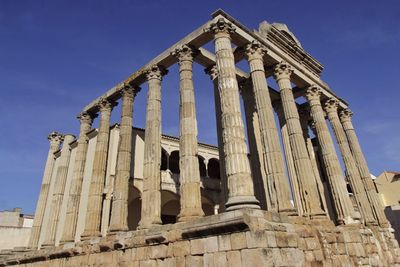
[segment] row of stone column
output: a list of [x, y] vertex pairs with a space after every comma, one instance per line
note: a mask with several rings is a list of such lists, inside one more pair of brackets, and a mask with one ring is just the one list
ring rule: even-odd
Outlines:
[[[250, 68], [251, 86], [241, 89], [248, 99], [253, 99], [255, 106], [251, 109], [256, 112], [258, 125], [254, 124], [253, 130], [259, 132], [257, 149], [261, 170], [265, 178], [263, 193], [267, 199], [265, 208], [290, 215], [299, 214], [313, 218], [324, 217], [326, 213], [319, 189], [316, 168], [310, 158], [298, 110], [291, 87], [292, 67], [283, 61], [275, 66], [274, 76], [279, 86], [281, 101], [281, 113], [280, 122], [286, 126], [282, 133], [289, 173], [298, 210], [291, 203], [290, 188], [275, 122], [274, 110], [269, 93], [263, 61], [266, 50], [259, 42], [253, 42], [244, 47]], [[236, 30], [233, 25], [221, 19], [206, 29], [214, 35], [216, 66], [208, 69], [215, 86], [218, 139], [221, 160], [223, 203], [227, 210], [246, 208], [261, 208], [255, 196], [252, 171], [249, 160], [240, 105], [239, 88], [230, 35]], [[185, 221], [204, 216], [201, 206], [200, 179], [198, 160], [197, 126], [192, 68], [197, 49], [185, 45], [176, 49], [172, 54], [178, 60], [180, 77], [180, 180], [181, 210], [177, 220]], [[145, 229], [161, 223], [161, 81], [167, 71], [160, 66], [152, 66], [147, 72], [148, 89], [145, 134], [143, 186], [141, 220], [138, 228]], [[350, 120], [350, 112], [341, 111], [341, 123], [338, 116], [337, 101], [331, 98], [324, 106], [334, 131], [346, 168], [346, 174], [366, 223], [377, 223], [387, 225], [380, 203], [373, 189], [367, 166]], [[328, 127], [325, 120], [325, 113], [320, 101], [321, 90], [315, 86], [311, 86], [305, 91], [325, 167], [338, 223], [352, 223], [355, 213], [347, 193], [345, 181]], [[127, 230], [128, 185], [131, 171], [132, 143], [132, 117], [134, 97], [141, 88], [125, 84], [121, 89], [122, 103], [121, 125], [109, 231], [113, 233]], [[65, 186], [71, 149], [69, 145], [75, 138], [71, 135], [62, 136], [54, 132], [49, 138], [51, 143], [36, 214], [30, 243], [31, 247], [37, 246], [54, 162], [54, 153], [64, 138], [50, 210], [49, 226], [46, 230], [44, 245], [50, 246], [55, 244], [55, 234], [60, 212], [62, 197]], [[100, 119], [89, 191], [89, 196], [84, 230], [82, 240], [100, 236], [101, 217], [107, 161], [111, 112], [116, 103], [102, 98], [98, 104]], [[81, 124], [67, 208], [66, 222], [61, 239], [62, 243], [73, 242], [75, 238], [80, 198], [89, 139], [87, 134], [90, 130], [95, 114], [83, 113], [79, 117]], [[252, 90], [248, 95], [245, 90]]]

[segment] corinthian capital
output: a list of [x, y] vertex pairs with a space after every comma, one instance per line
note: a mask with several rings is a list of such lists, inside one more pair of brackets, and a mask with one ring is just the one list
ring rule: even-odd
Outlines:
[[274, 78], [278, 80], [284, 78], [290, 79], [290, 77], [293, 72], [291, 65], [284, 61], [282, 61], [276, 65], [274, 71]]
[[210, 24], [210, 27], [205, 29], [204, 31], [206, 32], [210, 32], [215, 34], [222, 33], [230, 34], [234, 32], [235, 32], [236, 28], [229, 22], [222, 18], [219, 18], [217, 22], [213, 23]]
[[262, 44], [255, 40], [254, 39], [251, 43], [247, 44], [245, 48], [245, 52], [247, 56], [249, 59], [250, 60], [254, 58], [263, 58], [264, 55], [267, 51], [266, 47], [262, 45]]
[[340, 118], [342, 122], [351, 121], [351, 116], [352, 118], [353, 112], [348, 108], [341, 110], [339, 114]]
[[65, 137], [61, 134], [55, 131], [51, 132], [48, 136], [48, 140], [50, 141], [51, 146], [57, 146], [57, 149], [61, 143], [62, 141], [63, 143], [64, 138]]
[[141, 89], [140, 87], [136, 85], [132, 85], [128, 83], [123, 83], [123, 84], [120, 89], [120, 92], [121, 96], [125, 98], [126, 97], [132, 99], [139, 93]]
[[338, 107], [339, 102], [338, 101], [336, 98], [332, 97], [328, 99], [324, 104], [325, 109], [327, 113], [337, 113]]
[[93, 119], [97, 117], [97, 115], [89, 113], [90, 112], [83, 111], [85, 112], [81, 112], [77, 117], [79, 120], [81, 124], [86, 124], [91, 125], [93, 121]]
[[147, 80], [155, 79], [162, 80], [162, 77], [168, 73], [168, 70], [161, 66], [155, 65], [153, 65], [145, 72]]
[[211, 80], [215, 80], [218, 76], [218, 70], [216, 65], [211, 65], [213, 66], [210, 66], [205, 69], [205, 73], [209, 75]]
[[114, 106], [116, 106], [116, 103], [109, 100], [105, 98], [101, 98], [98, 103], [97, 105], [101, 113], [106, 112], [111, 112]]
[[181, 46], [176, 48], [171, 54], [179, 60], [179, 62], [186, 61], [193, 61], [193, 58], [197, 55], [198, 51], [198, 50], [188, 45], [183, 45]]
[[306, 97], [308, 101], [316, 100], [320, 100], [321, 91], [320, 87], [319, 87], [315, 85], [311, 85], [307, 88], [306, 93]]

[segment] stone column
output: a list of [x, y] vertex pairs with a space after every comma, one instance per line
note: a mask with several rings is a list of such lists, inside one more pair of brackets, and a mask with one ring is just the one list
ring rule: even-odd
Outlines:
[[63, 146], [61, 150], [61, 155], [59, 159], [59, 163], [56, 174], [56, 177], [49, 215], [48, 227], [46, 231], [43, 247], [55, 246], [55, 239], [57, 227], [59, 219], [62, 201], [64, 194], [68, 171], [68, 167], [70, 159], [71, 152], [70, 143], [76, 138], [72, 135], [68, 134], [64, 136], [64, 141]]
[[143, 186], [141, 220], [139, 224], [139, 229], [147, 229], [155, 225], [161, 224], [161, 175], [160, 171], [161, 159], [161, 88], [162, 75], [168, 74], [166, 70], [158, 66], [153, 66], [148, 70], [146, 75], [148, 83], [148, 91], [146, 117], [145, 135], [144, 154]]
[[93, 163], [92, 175], [89, 190], [87, 210], [85, 221], [85, 229], [81, 236], [84, 241], [93, 237], [100, 237], [101, 235], [100, 229], [103, 198], [105, 181], [106, 169], [108, 152], [110, 125], [110, 115], [115, 103], [105, 99], [101, 99], [98, 104], [98, 106], [100, 113], [100, 121], [96, 143], [95, 153]]
[[309, 129], [310, 113], [309, 108], [302, 108], [304, 109], [299, 109], [299, 111], [300, 121], [305, 141], [313, 171], [315, 179], [315, 182], [317, 186], [319, 196], [321, 200], [323, 206], [323, 210], [328, 211], [328, 207], [326, 201], [325, 193], [324, 188], [320, 174], [313, 144], [309, 134]]
[[109, 232], [128, 231], [128, 205], [129, 183], [131, 170], [132, 138], [132, 121], [133, 105], [134, 99], [140, 88], [135, 88], [130, 85], [124, 85], [121, 91], [122, 99], [121, 121], [119, 135], [119, 143], [117, 157], [116, 174], [112, 196], [112, 203], [110, 224], [109, 228]]
[[256, 108], [254, 93], [251, 79], [245, 79], [239, 83], [239, 88], [243, 101], [244, 110], [246, 119], [246, 126], [250, 155], [250, 162], [252, 177], [254, 185], [255, 195], [260, 203], [260, 207], [265, 210], [270, 210], [277, 211], [277, 202], [276, 198], [275, 187], [272, 180], [268, 180], [266, 174], [266, 169], [264, 165], [264, 157], [263, 144], [262, 146], [259, 118]]
[[356, 163], [358, 167], [363, 184], [365, 190], [369, 201], [372, 207], [375, 218], [378, 222], [381, 227], [389, 227], [389, 224], [384, 213], [384, 210], [381, 203], [378, 195], [375, 190], [369, 169], [360, 145], [351, 120], [352, 113], [349, 109], [345, 109], [340, 112], [340, 119], [348, 140], [349, 145], [353, 156]]
[[216, 58], [216, 63], [219, 75], [218, 80], [218, 86], [220, 95], [222, 116], [222, 131], [228, 188], [228, 200], [225, 205], [228, 210], [232, 210], [244, 208], [252, 208], [259, 209], [259, 203], [255, 197], [249, 162], [243, 122], [241, 114], [239, 93], [233, 52], [232, 49], [230, 35], [235, 30], [231, 23], [227, 22], [221, 18], [216, 23], [212, 23], [209, 29], [214, 35], [214, 39]]
[[38, 246], [39, 239], [41, 228], [43, 221], [44, 212], [46, 207], [51, 179], [52, 174], [55, 162], [55, 158], [54, 153], [58, 150], [61, 143], [63, 139], [63, 136], [56, 132], [53, 132], [47, 137], [50, 142], [50, 149], [49, 149], [43, 177], [42, 182], [39, 198], [37, 204], [30, 237], [29, 244], [29, 248], [37, 248]]
[[198, 157], [198, 144], [197, 135], [198, 137], [194, 89], [192, 76], [193, 58], [196, 51], [186, 45], [174, 50], [173, 55], [178, 58], [179, 62], [180, 84], [180, 144], [179, 148], [180, 162], [180, 204], [181, 208], [178, 217], [178, 221], [187, 221], [204, 215], [202, 208], [200, 186], [200, 177]]
[[284, 148], [285, 155], [288, 172], [290, 178], [291, 186], [293, 194], [293, 200], [294, 200], [298, 215], [302, 216], [304, 213], [303, 204], [303, 200], [301, 196], [300, 186], [301, 182], [299, 182], [297, 177], [296, 170], [294, 163], [294, 157], [293, 159], [292, 149], [290, 145], [290, 140], [286, 121], [284, 117], [283, 109], [281, 104], [275, 104], [275, 108], [277, 112], [280, 126], [281, 130], [282, 141]]
[[290, 189], [288, 180], [286, 173], [276, 125], [274, 117], [274, 113], [265, 76], [263, 57], [266, 51], [266, 49], [257, 42], [252, 42], [246, 46], [246, 55], [247, 55], [250, 68], [250, 72], [252, 80], [255, 99], [259, 119], [264, 156], [264, 165], [266, 168], [267, 180], [272, 182], [276, 191], [277, 207], [277, 211], [293, 214], [295, 211], [293, 206], [290, 201]]
[[300, 189], [304, 211], [304, 215], [312, 217], [316, 217], [325, 216], [326, 214], [323, 210], [321, 201], [319, 197], [314, 175], [304, 139], [296, 103], [292, 91], [290, 77], [293, 72], [290, 65], [285, 62], [281, 62], [275, 67], [274, 76], [279, 86], [284, 115], [289, 136], [290, 146], [292, 150], [294, 165], [296, 170], [296, 174]]
[[321, 89], [314, 85], [311, 85], [306, 91], [306, 97], [311, 108], [311, 114], [315, 128], [318, 141], [320, 145], [322, 157], [326, 168], [327, 177], [330, 185], [330, 190], [334, 204], [338, 224], [352, 223], [353, 221], [354, 210], [348, 194], [345, 180], [335, 149], [328, 127], [326, 123], [324, 114], [320, 100]]
[[220, 165], [221, 191], [219, 207], [219, 213], [225, 211], [225, 204], [227, 200], [227, 193], [228, 191], [227, 186], [225, 162], [223, 147], [222, 128], [222, 116], [220, 96], [218, 86], [218, 71], [216, 65], [213, 65], [205, 69], [205, 73], [209, 75], [213, 83], [214, 90], [214, 99], [215, 107], [216, 123], [217, 135], [219, 158]]
[[373, 215], [372, 210], [362, 183], [361, 177], [355, 161], [352, 154], [348, 143], [347, 138], [342, 125], [339, 118], [338, 113], [338, 101], [334, 98], [329, 98], [325, 103], [325, 111], [326, 111], [338, 144], [346, 170], [346, 175], [352, 189], [354, 197], [356, 201], [362, 216], [363, 221], [368, 225], [373, 224], [377, 225]]
[[61, 239], [61, 243], [71, 242], [75, 242], [75, 236], [77, 224], [77, 220], [79, 211], [79, 206], [83, 180], [84, 172], [86, 161], [86, 156], [88, 148], [89, 138], [87, 134], [91, 129], [92, 123], [95, 116], [86, 112], [82, 112], [78, 117], [80, 121], [80, 133], [76, 150], [75, 162], [73, 172], [73, 177], [71, 183], [68, 200], [66, 216], [63, 234]]

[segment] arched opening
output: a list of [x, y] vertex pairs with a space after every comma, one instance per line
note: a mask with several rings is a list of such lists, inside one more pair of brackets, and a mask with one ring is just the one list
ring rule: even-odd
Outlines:
[[164, 171], [168, 169], [168, 154], [165, 149], [162, 149], [161, 154], [161, 165], [160, 170], [164, 170]]
[[162, 190], [161, 193], [161, 219], [163, 224], [167, 224], [176, 223], [178, 214], [179, 214], [180, 210], [180, 200], [179, 196], [169, 191]]
[[208, 175], [210, 178], [219, 179], [220, 179], [220, 169], [219, 160], [214, 158], [210, 159], [208, 162], [207, 170], [208, 168]]
[[199, 166], [200, 176], [202, 177], [206, 177], [207, 175], [205, 162], [203, 157], [199, 155], [198, 156]]
[[169, 159], [169, 168], [171, 172], [175, 174], [179, 174], [180, 173], [179, 158], [179, 151], [176, 150], [176, 151], [171, 152]]
[[129, 230], [134, 230], [136, 229], [141, 218], [141, 203], [140, 192], [136, 187], [132, 186], [129, 187], [128, 204], [128, 226]]

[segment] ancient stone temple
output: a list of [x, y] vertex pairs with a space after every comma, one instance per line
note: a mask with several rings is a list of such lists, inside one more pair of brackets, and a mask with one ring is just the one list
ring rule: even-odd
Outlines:
[[[85, 107], [78, 116], [80, 124], [79, 136], [54, 132], [49, 135], [50, 146], [34, 221], [29, 247], [0, 252], [0, 265], [43, 266], [299, 266], [400, 266], [400, 251], [373, 185], [367, 164], [352, 123], [352, 114], [346, 102], [334, 93], [320, 77], [323, 66], [302, 48], [300, 43], [284, 24], [262, 22], [258, 30], [250, 30], [223, 11], [219, 10], [212, 14], [211, 19]], [[201, 64], [211, 80], [209, 90], [213, 89], [218, 143], [216, 147], [198, 142], [193, 64]], [[174, 63], [179, 65], [180, 121], [180, 135], [178, 139], [161, 133], [163, 78]], [[147, 94], [146, 120], [145, 129], [135, 128], [133, 118], [135, 96], [142, 93]], [[121, 122], [111, 126], [110, 115], [118, 101], [121, 108]], [[240, 70], [239, 63], [248, 64], [248, 71]], [[99, 120], [98, 129], [92, 128], [92, 121]], [[214, 50], [207, 49], [212, 42]]]

